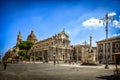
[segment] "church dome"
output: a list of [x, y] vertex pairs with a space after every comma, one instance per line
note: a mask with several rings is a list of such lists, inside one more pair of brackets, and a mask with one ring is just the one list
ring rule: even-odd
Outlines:
[[37, 41], [37, 39], [35, 35], [33, 30], [31, 30], [31, 34], [29, 35], [28, 36], [27, 40], [30, 41], [34, 42], [35, 44]]

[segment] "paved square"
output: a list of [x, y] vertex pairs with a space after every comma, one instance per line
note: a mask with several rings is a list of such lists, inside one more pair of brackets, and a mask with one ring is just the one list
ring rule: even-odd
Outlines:
[[98, 67], [93, 66], [92, 68], [92, 66], [88, 67], [84, 67], [83, 65], [83, 67], [78, 65], [78, 66], [66, 64], [59, 64], [55, 65], [51, 63], [43, 64], [41, 63], [37, 64], [31, 63], [33, 64], [8, 64], [7, 67], [6, 71], [3, 70], [3, 66], [1, 64], [0, 67], [0, 80], [113, 80], [113, 71], [112, 69], [108, 69], [100, 68], [100, 66]]

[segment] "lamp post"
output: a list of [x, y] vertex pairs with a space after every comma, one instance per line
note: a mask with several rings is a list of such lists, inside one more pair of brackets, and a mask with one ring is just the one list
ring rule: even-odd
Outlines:
[[110, 68], [108, 66], [108, 60], [107, 53], [108, 55], [107, 46], [108, 33], [108, 15], [107, 13], [105, 17], [106, 25], [106, 53], [105, 51], [106, 55], [105, 53], [106, 59], [105, 69], [106, 69]]
[[105, 45], [106, 43], [105, 48], [106, 52], [105, 50], [105, 57], [106, 55], [105, 59], [106, 63], [105, 64], [105, 69], [106, 69], [110, 68], [108, 66], [108, 47], [107, 49], [108, 41], [107, 43], [108, 35], [108, 22], [111, 21], [111, 23], [114, 19], [113, 20], [114, 16], [115, 15], [117, 14], [111, 15], [110, 16], [111, 13], [108, 14], [108, 12], [102, 20], [103, 20], [103, 26], [105, 23], [106, 28], [105, 32], [106, 30], [106, 38]]

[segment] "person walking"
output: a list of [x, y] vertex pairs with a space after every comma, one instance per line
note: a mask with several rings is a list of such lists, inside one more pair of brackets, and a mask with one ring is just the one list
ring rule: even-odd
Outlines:
[[4, 70], [6, 70], [7, 66], [7, 61], [5, 59], [3, 62]]

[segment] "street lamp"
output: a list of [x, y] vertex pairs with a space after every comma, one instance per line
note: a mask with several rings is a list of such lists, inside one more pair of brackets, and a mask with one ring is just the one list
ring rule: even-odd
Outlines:
[[87, 50], [86, 51], [87, 47], [87, 42], [85, 42], [87, 41], [83, 42], [84, 46], [84, 59], [86, 63], [87, 61], [87, 52], [86, 54]]
[[[105, 54], [106, 58], [105, 56], [106, 63], [105, 64], [105, 69], [106, 69], [110, 68], [108, 66], [108, 55], [107, 57], [108, 53], [107, 47], [108, 41], [107, 43], [108, 35], [108, 22], [111, 21], [111, 23], [114, 19], [114, 16], [117, 14], [109, 13], [110, 14], [107, 13], [103, 19], [100, 20], [103, 20], [103, 26], [105, 23], [106, 29], [106, 43], [105, 41], [106, 45], [106, 48], [105, 46], [106, 50]], [[112, 14], [114, 15], [111, 15]]]
[[105, 17], [106, 27], [106, 50], [105, 54], [106, 58], [105, 56], [106, 60], [105, 69], [106, 69], [110, 68], [108, 66], [108, 60], [107, 53], [108, 55], [107, 46], [108, 33], [108, 15], [107, 13]]

